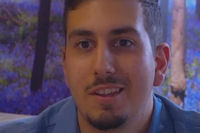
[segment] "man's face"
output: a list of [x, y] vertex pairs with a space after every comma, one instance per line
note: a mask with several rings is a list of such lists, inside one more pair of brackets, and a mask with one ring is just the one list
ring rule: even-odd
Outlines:
[[[145, 29], [144, 30], [143, 21], [142, 8], [139, 2], [135, 0], [93, 0], [79, 5], [77, 9], [69, 12], [67, 28], [67, 45], [64, 54], [64, 70], [67, 84], [71, 90], [72, 95], [77, 105], [79, 117], [88, 121], [94, 126], [107, 129], [111, 127], [118, 126], [133, 118], [148, 109], [151, 104], [152, 106], [152, 88], [155, 78], [155, 62], [149, 38]], [[110, 127], [106, 127], [106, 125], [110, 125]], [[104, 126], [103, 123], [107, 123]]]

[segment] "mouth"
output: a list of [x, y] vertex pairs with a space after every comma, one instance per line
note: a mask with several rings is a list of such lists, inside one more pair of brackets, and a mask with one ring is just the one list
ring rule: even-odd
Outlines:
[[120, 100], [122, 97], [123, 91], [126, 89], [124, 89], [125, 87], [121, 85], [115, 85], [111, 84], [113, 85], [103, 85], [97, 86], [93, 88], [91, 93], [90, 94], [92, 97], [93, 95], [94, 100], [100, 103], [105, 103], [103, 104], [113, 102], [117, 100]]
[[94, 94], [98, 96], [106, 97], [110, 97], [115, 96], [121, 93], [123, 89], [124, 88], [108, 88], [106, 89], [102, 89], [96, 90]]

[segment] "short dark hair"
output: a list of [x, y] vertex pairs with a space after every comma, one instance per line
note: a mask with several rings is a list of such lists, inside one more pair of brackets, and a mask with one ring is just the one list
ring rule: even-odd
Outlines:
[[[155, 51], [156, 46], [161, 43], [163, 35], [162, 37], [163, 32], [162, 34], [161, 14], [160, 5], [159, 0], [137, 0], [142, 3], [144, 19], [144, 26], [149, 36], [153, 51], [154, 49]], [[65, 39], [66, 37], [66, 32], [67, 26], [66, 28], [67, 22], [67, 18], [68, 12], [76, 9], [78, 5], [85, 1], [83, 0], [65, 0], [65, 6], [64, 17], [64, 21]]]

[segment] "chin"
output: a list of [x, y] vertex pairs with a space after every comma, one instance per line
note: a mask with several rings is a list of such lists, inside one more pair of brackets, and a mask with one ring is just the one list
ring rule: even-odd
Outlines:
[[115, 115], [112, 113], [107, 113], [105, 112], [101, 114], [97, 117], [99, 118], [95, 118], [88, 115], [87, 118], [87, 120], [91, 126], [92, 125], [95, 128], [99, 130], [104, 130], [102, 131], [111, 130], [121, 127], [124, 123], [125, 124], [128, 119], [128, 115]]

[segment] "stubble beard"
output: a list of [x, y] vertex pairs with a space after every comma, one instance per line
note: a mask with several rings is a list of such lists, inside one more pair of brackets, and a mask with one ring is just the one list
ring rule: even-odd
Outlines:
[[87, 120], [88, 121], [90, 125], [99, 130], [105, 131], [109, 130], [113, 130], [119, 128], [126, 123], [128, 119], [128, 115], [121, 114], [120, 116], [119, 114], [117, 115], [115, 114], [110, 111], [112, 107], [108, 105], [107, 105], [105, 106], [104, 107], [104, 111], [106, 112], [104, 112], [97, 117], [99, 118], [95, 118], [89, 115], [86, 116]]

